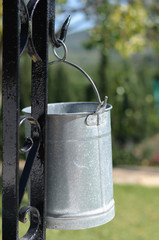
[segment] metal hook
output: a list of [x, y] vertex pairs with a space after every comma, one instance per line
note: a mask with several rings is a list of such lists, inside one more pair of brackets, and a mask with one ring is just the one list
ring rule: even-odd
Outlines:
[[56, 36], [55, 31], [55, 0], [50, 0], [49, 15], [49, 32], [50, 38], [52, 45], [56, 47], [57, 48], [59, 48], [61, 46], [61, 42], [58, 40], [62, 40], [60, 41], [65, 42], [68, 29], [71, 18], [71, 16], [69, 15], [63, 24], [60, 31], [58, 39]]

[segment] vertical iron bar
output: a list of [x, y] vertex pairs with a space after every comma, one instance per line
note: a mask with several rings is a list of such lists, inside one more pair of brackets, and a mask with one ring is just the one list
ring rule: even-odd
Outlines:
[[18, 212], [19, 208], [18, 197], [18, 165], [19, 161], [18, 156], [18, 141], [19, 129], [18, 125], [19, 121], [19, 52], [20, 48], [19, 39], [19, 0], [4, 0], [3, 3], [3, 70], [2, 91], [3, 111], [3, 151], [2, 182], [2, 240], [18, 240]]
[[49, 34], [51, 38], [53, 43], [55, 44], [56, 43], [55, 28], [55, 1], [57, 0], [50, 0], [49, 3]]
[[46, 200], [46, 139], [46, 128], [47, 106], [47, 100], [48, 92], [47, 94], [48, 63], [48, 3], [49, 0], [40, 0], [36, 8], [33, 19], [33, 40], [37, 51], [42, 60], [42, 61], [33, 62], [32, 67], [32, 116], [39, 121], [42, 133], [42, 137], [39, 151], [37, 156], [34, 161], [31, 176], [31, 206], [35, 207], [39, 210], [41, 217], [41, 221], [39, 230], [36, 239], [41, 240], [46, 240], [46, 225], [45, 221], [46, 203], [45, 198]]

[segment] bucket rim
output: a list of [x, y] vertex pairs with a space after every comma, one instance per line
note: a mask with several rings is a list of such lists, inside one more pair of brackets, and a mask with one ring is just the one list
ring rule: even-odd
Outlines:
[[[49, 103], [47, 104], [48, 108], [50, 106], [66, 105], [70, 105], [83, 104], [87, 104], [89, 105], [94, 104], [98, 106], [99, 104], [99, 102], [61, 102], [57, 103]], [[79, 115], [87, 115], [95, 112], [91, 111], [88, 111], [86, 112], [80, 112], [64, 113], [47, 113], [47, 116], [64, 116]], [[31, 106], [27, 106], [29, 107], [26, 107], [22, 109], [22, 113], [27, 114], [31, 114]], [[112, 109], [112, 105], [108, 103], [107, 102], [106, 108], [104, 112], [110, 111]]]

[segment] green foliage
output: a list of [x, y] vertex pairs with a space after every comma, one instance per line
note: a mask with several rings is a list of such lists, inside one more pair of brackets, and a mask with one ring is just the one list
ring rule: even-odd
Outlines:
[[67, 72], [65, 69], [63, 64], [58, 64], [56, 67], [52, 66], [49, 69], [49, 77], [48, 75], [49, 80], [48, 87], [49, 91], [48, 102], [64, 102], [71, 101], [71, 88], [70, 83]]
[[146, 20], [148, 16], [147, 12], [141, 2], [135, 2], [129, 5], [121, 5], [117, 1], [113, 4], [108, 1], [100, 1], [100, 3], [97, 7], [96, 11], [97, 17], [96, 25], [90, 32], [91, 36], [90, 37], [90, 41], [87, 42], [86, 45], [88, 48], [95, 46], [99, 47], [103, 53], [107, 55], [112, 48], [119, 52], [124, 57], [128, 56], [135, 52], [142, 50], [146, 43], [146, 28], [147, 30]]
[[[96, 26], [92, 33], [90, 40], [86, 46], [92, 47], [97, 46], [100, 50], [100, 59], [98, 65], [91, 64], [91, 67], [86, 65], [84, 68], [90, 75], [96, 84], [102, 99], [108, 94], [109, 102], [114, 106], [111, 112], [112, 118], [113, 152], [114, 165], [125, 163], [126, 164], [130, 163], [141, 164], [142, 158], [133, 152], [133, 150], [137, 144], [147, 138], [152, 137], [155, 133], [159, 131], [158, 117], [153, 95], [152, 82], [153, 76], [158, 72], [157, 67], [153, 64], [154, 58], [154, 54], [148, 62], [143, 52], [143, 57], [137, 54], [130, 57], [131, 54], [142, 49], [144, 45], [137, 44], [140, 42], [133, 42], [134, 36], [144, 36], [145, 32], [145, 27], [144, 22], [147, 17], [147, 12], [140, 3], [135, 2], [130, 6], [124, 7], [118, 4], [112, 5], [106, 1], [100, 0], [100, 4], [97, 4], [98, 17], [98, 21]], [[75, 69], [63, 63], [59, 63], [49, 67], [48, 98], [49, 102], [80, 101], [97, 101], [92, 89], [89, 83], [81, 73]], [[31, 61], [27, 55], [23, 55], [21, 59], [20, 70], [21, 85], [20, 88], [21, 95], [20, 104], [21, 109], [31, 104]], [[87, 63], [83, 51], [81, 64]], [[92, 60], [96, 58], [96, 53], [92, 55], [86, 52]], [[149, 153], [144, 152], [141, 156], [149, 155]], [[72, 61], [72, 57], [77, 57], [72, 54], [69, 59]], [[81, 55], [80, 48], [76, 54]], [[76, 44], [76, 38], [72, 41]]]
[[0, 140], [0, 162], [2, 158], [2, 108], [0, 111], [0, 137], [1, 135]]
[[146, 36], [148, 44], [153, 48], [159, 53], [159, 46], [158, 42], [159, 30], [159, 5], [157, 0], [152, 0], [154, 1], [143, 1], [144, 5], [145, 8], [148, 14], [148, 18], [146, 20], [147, 29]]
[[[104, 79], [105, 70], [108, 78], [108, 90], [109, 103], [113, 105], [113, 108], [111, 112], [112, 120], [113, 152], [114, 165], [123, 164], [142, 164], [147, 153], [142, 149], [143, 153], [139, 154], [143, 157], [138, 156], [134, 151], [137, 144], [147, 138], [149, 138], [159, 131], [158, 118], [156, 107], [153, 96], [152, 85], [151, 81], [157, 69], [153, 63], [151, 66], [144, 54], [140, 59], [138, 54], [132, 58], [124, 59], [114, 52], [108, 55], [107, 62], [107, 69], [103, 68], [101, 73], [100, 71], [103, 61], [100, 62], [99, 66], [83, 67], [92, 78], [96, 84], [100, 94], [103, 99], [106, 94], [104, 86], [100, 85], [100, 79]], [[83, 101], [97, 101], [96, 97], [90, 84], [80, 72], [73, 68], [63, 63], [60, 63], [49, 66], [48, 97], [48, 102]], [[31, 101], [31, 61], [27, 55], [24, 55], [21, 60], [21, 109], [29, 105]], [[148, 157], [151, 161], [151, 156]]]
[[[150, 137], [159, 130], [157, 113], [153, 95], [152, 82], [154, 68], [150, 68], [142, 58], [144, 64], [141, 64], [141, 60], [136, 66], [135, 60], [138, 63], [139, 51], [143, 51], [145, 47], [152, 46], [153, 40], [152, 38], [148, 37], [148, 33], [156, 34], [158, 32], [156, 28], [157, 16], [154, 17], [156, 21], [152, 21], [152, 8], [151, 11], [151, 19], [148, 10], [142, 1], [130, 1], [130, 4], [125, 5], [121, 5], [119, 1], [110, 2], [101, 0], [96, 9], [97, 18], [96, 25], [90, 32], [90, 39], [85, 43], [85, 47], [89, 49], [99, 47], [101, 56], [98, 69], [98, 87], [102, 100], [106, 94], [109, 96], [109, 102], [113, 105], [112, 116], [112, 130], [114, 142], [114, 164], [129, 163], [140, 164], [142, 160], [137, 158], [132, 149], [126, 149], [127, 143], [132, 142], [132, 146], [146, 138]], [[157, 40], [155, 46], [159, 46]], [[138, 52], [136, 56], [133, 55]], [[89, 94], [89, 89], [87, 91]]]
[[111, 102], [114, 106], [114, 111], [112, 111], [113, 131], [115, 137], [118, 142], [122, 143], [126, 143], [127, 141], [131, 141], [136, 142], [140, 141], [144, 138], [152, 136], [155, 132], [159, 130], [158, 123], [158, 119], [155, 106], [154, 99], [152, 93], [151, 80], [152, 80], [151, 76], [146, 67], [141, 65], [138, 73], [134, 71], [132, 63], [127, 61], [123, 60], [123, 69], [119, 69], [116, 71], [111, 65], [109, 69], [112, 73], [112, 77], [109, 83], [110, 87], [109, 96]]
[[68, 0], [57, 0], [57, 4], [65, 4], [67, 1]]
[[20, 97], [20, 108], [23, 109], [25, 107], [29, 106], [31, 103], [31, 61], [30, 57], [26, 54], [25, 54], [21, 57], [20, 62]]
[[[157, 70], [157, 64], [155, 69], [154, 65], [150, 67], [150, 63], [146, 61], [145, 55], [139, 60], [139, 55], [135, 56], [126, 60], [121, 58], [120, 56], [115, 53], [111, 53], [108, 57], [107, 68], [101, 71], [106, 71], [107, 75], [108, 93], [109, 100], [107, 101], [112, 104], [113, 108], [111, 112], [112, 118], [112, 125], [113, 147], [113, 155], [114, 165], [123, 164], [142, 164], [147, 154], [143, 152], [141, 158], [134, 152], [134, 148], [136, 148], [137, 144], [145, 139], [151, 138], [154, 135], [159, 131], [158, 118], [156, 106], [154, 99], [152, 85], [152, 80], [154, 75]], [[105, 89], [100, 86], [100, 79], [103, 80], [103, 73], [98, 71], [97, 84], [100, 90], [100, 94], [103, 100], [106, 94]], [[89, 86], [87, 90], [88, 100], [93, 102], [95, 99], [93, 95], [89, 94], [91, 90]], [[149, 163], [154, 155], [153, 151], [149, 156]]]

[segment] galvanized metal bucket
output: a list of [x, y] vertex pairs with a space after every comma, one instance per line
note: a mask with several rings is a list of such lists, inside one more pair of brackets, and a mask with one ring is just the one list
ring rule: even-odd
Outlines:
[[[58, 103], [48, 104], [48, 112], [47, 119], [48, 123], [47, 140], [47, 211], [46, 219], [48, 228], [59, 229], [80, 229], [94, 227], [105, 223], [111, 220], [114, 216], [113, 184], [112, 177], [112, 157], [111, 134], [110, 113], [111, 105], [107, 104], [104, 112], [98, 113], [94, 113], [99, 105], [98, 103], [80, 102], [74, 103]], [[22, 111], [30, 114], [30, 108], [27, 108]]]
[[[54, 103], [48, 104], [47, 123], [47, 195], [46, 200], [47, 208], [46, 221], [47, 227], [53, 229], [70, 230], [90, 228], [104, 224], [113, 219], [114, 215], [113, 185], [112, 172], [112, 155], [111, 132], [111, 128], [110, 111], [112, 106], [107, 103], [107, 97], [103, 103], [101, 102], [99, 94], [93, 82], [87, 74], [81, 70], [91, 83], [100, 102], [74, 102]], [[31, 114], [31, 108], [29, 107], [22, 110], [26, 114]], [[80, 67], [73, 65], [78, 69]], [[28, 134], [28, 129], [26, 135]]]

